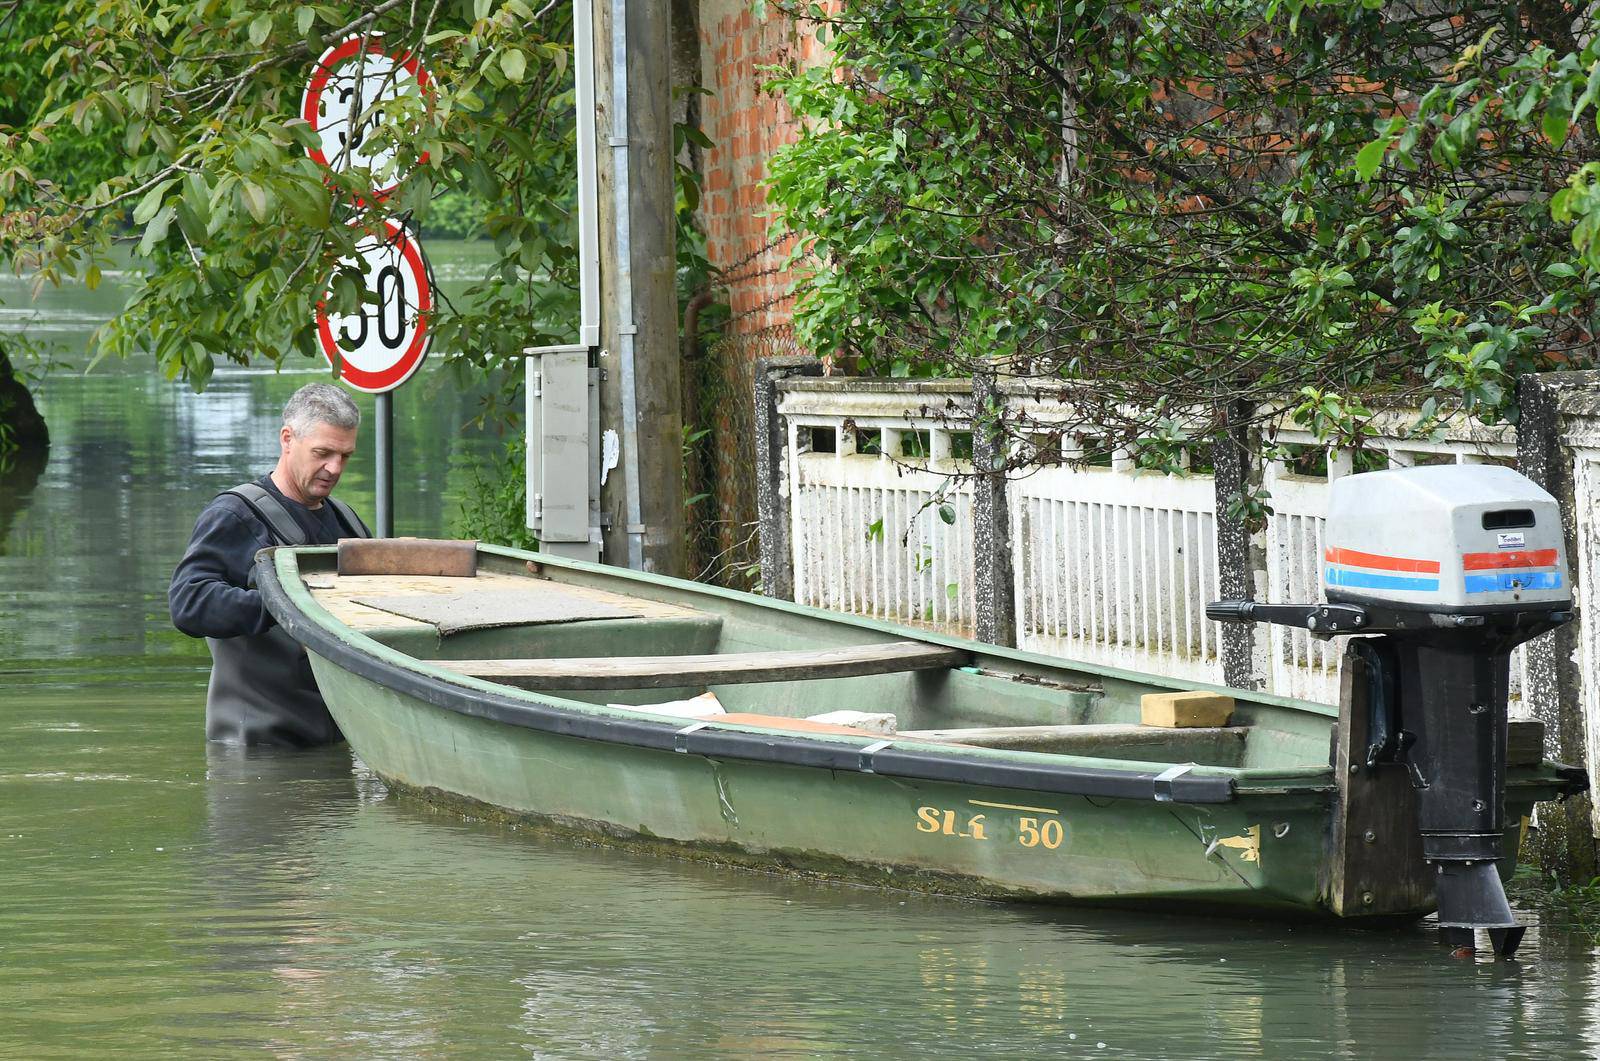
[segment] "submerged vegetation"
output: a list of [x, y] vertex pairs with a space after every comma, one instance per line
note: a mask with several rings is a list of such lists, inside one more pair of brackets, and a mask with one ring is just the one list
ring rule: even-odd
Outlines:
[[1520, 907], [1538, 909], [1543, 915], [1554, 920], [1563, 928], [1583, 936], [1593, 943], [1600, 944], [1600, 876], [1585, 882], [1562, 883], [1559, 877], [1535, 865], [1521, 864], [1507, 891]]

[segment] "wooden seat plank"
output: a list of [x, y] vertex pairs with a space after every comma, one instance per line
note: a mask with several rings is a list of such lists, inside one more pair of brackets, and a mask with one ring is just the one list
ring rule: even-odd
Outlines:
[[465, 675], [532, 690], [651, 688], [855, 677], [908, 671], [945, 669], [969, 663], [967, 652], [918, 642], [902, 641], [890, 643], [820, 650], [751, 652], [704, 655], [617, 656], [538, 659], [430, 660], [427, 664]]

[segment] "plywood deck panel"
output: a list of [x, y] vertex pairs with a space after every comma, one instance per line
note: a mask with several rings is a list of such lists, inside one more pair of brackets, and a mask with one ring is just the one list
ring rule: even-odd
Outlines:
[[625, 610], [629, 615], [644, 618], [684, 618], [698, 614], [691, 609], [588, 587], [520, 575], [481, 571], [473, 578], [407, 575], [337, 575], [327, 571], [308, 575], [305, 581], [314, 598], [339, 621], [359, 632], [407, 630], [433, 631], [432, 624], [360, 604], [356, 598], [434, 594], [449, 598], [480, 591], [498, 594], [513, 592], [534, 597], [542, 595]]

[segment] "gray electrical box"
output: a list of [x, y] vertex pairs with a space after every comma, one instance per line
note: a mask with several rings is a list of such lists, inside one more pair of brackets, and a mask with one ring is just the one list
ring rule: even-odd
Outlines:
[[599, 464], [595, 453], [598, 436], [597, 372], [589, 367], [589, 349], [580, 345], [528, 349], [526, 390], [527, 460], [527, 525], [539, 537], [541, 550], [565, 557], [594, 561], [600, 558], [600, 537], [598, 521]]

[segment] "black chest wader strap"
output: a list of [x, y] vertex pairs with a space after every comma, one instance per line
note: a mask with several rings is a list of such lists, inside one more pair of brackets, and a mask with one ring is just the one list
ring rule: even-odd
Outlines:
[[249, 482], [222, 492], [244, 502], [267, 527], [278, 545], [294, 546], [307, 544], [306, 532], [277, 498], [256, 482]]
[[[302, 525], [293, 517], [278, 498], [255, 482], [249, 482], [223, 492], [245, 502], [270, 530], [278, 545], [309, 545]], [[329, 497], [326, 502], [332, 507], [336, 520], [350, 537], [371, 538], [372, 532], [351, 507], [342, 501]]]
[[342, 501], [329, 497], [328, 502], [345, 528], [351, 532], [350, 537], [369, 538], [373, 537], [372, 532], [351, 507]]

